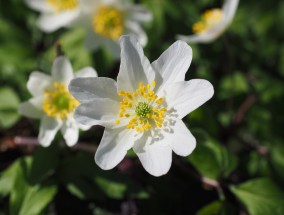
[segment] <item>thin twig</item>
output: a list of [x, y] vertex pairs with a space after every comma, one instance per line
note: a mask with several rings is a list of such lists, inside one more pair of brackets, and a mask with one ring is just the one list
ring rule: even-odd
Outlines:
[[242, 104], [236, 114], [236, 116], [234, 120], [235, 125], [236, 124], [240, 124], [243, 121], [244, 117], [247, 112], [255, 102], [256, 102], [257, 98], [255, 94], [249, 94], [248, 96]]
[[[27, 137], [17, 136], [15, 137], [14, 138], [14, 142], [16, 146], [38, 146], [39, 144], [37, 138], [33, 137]], [[77, 144], [72, 147], [69, 148], [72, 150], [76, 150], [88, 152], [93, 154], [96, 152], [97, 148], [97, 146], [86, 143], [80, 142], [77, 143]], [[58, 143], [61, 145], [59, 146], [63, 146], [66, 144], [62, 141]]]

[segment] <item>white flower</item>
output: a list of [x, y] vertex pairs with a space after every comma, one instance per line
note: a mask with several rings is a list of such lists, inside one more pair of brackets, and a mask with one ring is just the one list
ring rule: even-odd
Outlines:
[[41, 14], [37, 21], [37, 24], [39, 28], [43, 31], [48, 32], [52, 32], [62, 27], [67, 27], [73, 24], [78, 17], [79, 17], [81, 9], [80, 4], [80, 0], [25, 0], [28, 5], [35, 10], [39, 11]]
[[87, 67], [74, 74], [70, 62], [65, 57], [61, 56], [56, 58], [52, 66], [51, 77], [43, 73], [35, 71], [30, 76], [27, 85], [29, 91], [33, 97], [27, 101], [22, 103], [19, 108], [19, 112], [23, 115], [32, 118], [41, 119], [40, 129], [38, 139], [40, 144], [46, 147], [50, 145], [59, 128], [68, 146], [72, 146], [78, 142], [78, 128], [85, 130], [90, 127], [80, 125], [74, 120], [73, 115], [75, 108], [80, 104], [68, 91], [67, 87], [70, 81], [75, 77], [98, 77], [96, 72], [92, 67]]
[[186, 71], [188, 70], [192, 57], [192, 50], [185, 42], [177, 41], [170, 47], [155, 61], [151, 65], [148, 59], [144, 55], [143, 50], [137, 40], [129, 36], [122, 36], [120, 40], [121, 50], [121, 62], [120, 69], [116, 83], [113, 79], [100, 77], [98, 78], [77, 78], [71, 81], [69, 87], [70, 93], [82, 103], [75, 111], [74, 118], [79, 122], [86, 125], [101, 125], [106, 127], [102, 139], [95, 156], [96, 163], [103, 169], [111, 169], [117, 165], [124, 157], [129, 149], [133, 147], [134, 151], [138, 156], [144, 168], [151, 174], [155, 176], [160, 176], [168, 172], [171, 165], [172, 157], [172, 151], [181, 156], [186, 156], [190, 154], [195, 147], [196, 141], [181, 119], [190, 112], [198, 107], [211, 98], [214, 92], [213, 87], [208, 81], [200, 79], [196, 79], [188, 81], [184, 81]]
[[202, 20], [198, 22], [193, 25], [192, 29], [195, 34], [187, 36], [183, 35], [178, 35], [177, 38], [189, 43], [208, 43], [214, 40], [220, 36], [226, 29], [229, 26], [233, 19], [238, 5], [239, 0], [225, 0], [224, 4], [222, 8], [223, 9], [217, 9], [217, 8], [206, 11], [202, 16]]
[[147, 44], [147, 36], [139, 24], [150, 21], [152, 19], [152, 15], [150, 11], [146, 9], [142, 6], [133, 4], [125, 0], [82, 0], [86, 5], [89, 1], [89, 5], [88, 12], [86, 9], [84, 12], [84, 16], [81, 16], [81, 22], [88, 30], [85, 42], [86, 46], [89, 50], [95, 50], [101, 46], [102, 46], [109, 50], [112, 55], [119, 58], [120, 49], [119, 48], [119, 37], [124, 34], [130, 34], [136, 36], [140, 43], [144, 46]]

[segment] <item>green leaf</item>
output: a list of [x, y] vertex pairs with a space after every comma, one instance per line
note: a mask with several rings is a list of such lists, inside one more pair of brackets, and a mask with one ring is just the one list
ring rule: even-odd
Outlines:
[[240, 200], [246, 207], [250, 215], [265, 215], [269, 214], [280, 215], [284, 214], [284, 193], [271, 179], [265, 178], [258, 179], [254, 179], [244, 183], [237, 186], [232, 186], [230, 189]]
[[220, 211], [222, 207], [222, 202], [220, 201], [215, 201], [207, 205], [198, 211], [196, 215], [216, 215], [220, 214]]
[[229, 98], [233, 96], [248, 92], [249, 87], [248, 82], [246, 79], [246, 78], [243, 73], [240, 72], [236, 72], [231, 75], [224, 77], [220, 84], [220, 89], [218, 92], [218, 94], [219, 98], [224, 99]]
[[19, 118], [18, 109], [18, 108], [20, 101], [17, 95], [14, 91], [14, 90], [8, 87], [4, 87], [0, 89], [0, 127], [6, 128], [10, 127], [15, 123], [16, 123]]
[[37, 185], [37, 186], [30, 187], [28, 188], [25, 196], [20, 210], [19, 215], [28, 215], [26, 214], [33, 215], [37, 215], [41, 213], [52, 200], [55, 195], [57, 190], [55, 185], [47, 186], [41, 186]]
[[14, 163], [3, 172], [1, 173], [0, 178], [0, 197], [3, 197], [7, 195], [11, 192], [13, 186], [14, 180], [16, 176], [19, 169], [19, 163], [20, 162], [16, 161]]
[[232, 171], [234, 170], [237, 165], [237, 158], [231, 153], [223, 146], [214, 140], [212, 139], [207, 139], [204, 141], [199, 141], [195, 150], [189, 157], [189, 160], [202, 175], [209, 178], [216, 179], [229, 176]]
[[127, 188], [127, 186], [125, 183], [119, 182], [113, 180], [98, 176], [97, 178], [96, 176], [96, 182], [99, 187], [104, 191], [106, 195], [112, 198], [117, 199], [122, 199]]
[[57, 144], [53, 144], [49, 147], [38, 147], [34, 153], [30, 171], [29, 176], [29, 178], [30, 182], [34, 183], [39, 182], [48, 176], [54, 173], [58, 163], [58, 149]]
[[[85, 35], [85, 31], [81, 29], [73, 29], [61, 35], [60, 39], [59, 39], [63, 53], [72, 63], [72, 68], [73, 66], [74, 71], [78, 71], [84, 67], [92, 65], [92, 61], [90, 53], [88, 52], [84, 46], [83, 42]], [[48, 51], [46, 54], [48, 59], [52, 62], [55, 57], [56, 53], [55, 48], [55, 46], [52, 46]]]
[[12, 179], [13, 183], [11, 191], [10, 200], [10, 215], [38, 215], [43, 211], [53, 198], [56, 193], [56, 186], [52, 185], [39, 185], [41, 184], [34, 185], [30, 185], [28, 178], [30, 170], [32, 163], [32, 157], [26, 157], [17, 160], [14, 165], [16, 165], [16, 173], [14, 176], [14, 180]]
[[284, 146], [282, 142], [277, 144], [276, 144], [271, 147], [270, 156], [271, 164], [273, 168], [273, 169], [277, 174], [279, 176], [282, 178], [283, 181], [284, 177], [284, 170], [283, 172], [284, 166], [284, 155], [283, 157], [284, 150]]

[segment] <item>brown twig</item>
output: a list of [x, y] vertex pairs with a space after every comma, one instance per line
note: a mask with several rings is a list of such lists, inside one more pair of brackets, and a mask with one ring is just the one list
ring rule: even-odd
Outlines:
[[[15, 137], [14, 138], [14, 142], [16, 146], [38, 146], [39, 144], [37, 138], [33, 137], [27, 137], [17, 136]], [[72, 150], [76, 150], [88, 152], [93, 154], [96, 152], [97, 148], [98, 147], [90, 144], [79, 142], [77, 144], [72, 147], [69, 148]], [[62, 141], [58, 144], [60, 144], [60, 146], [64, 146], [66, 144]]]
[[247, 112], [255, 102], [256, 102], [257, 98], [255, 94], [249, 94], [247, 98], [245, 100], [241, 105], [239, 109], [236, 114], [234, 121], [235, 124], [239, 124], [243, 121], [244, 117]]
[[64, 55], [63, 51], [62, 50], [62, 46], [60, 41], [58, 41], [60, 40], [56, 41], [55, 45], [56, 57], [63, 55]]

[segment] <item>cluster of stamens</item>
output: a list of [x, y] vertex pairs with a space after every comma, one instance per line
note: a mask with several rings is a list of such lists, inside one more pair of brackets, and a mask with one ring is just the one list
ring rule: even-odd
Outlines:
[[76, 8], [78, 7], [78, 3], [77, 0], [47, 0], [48, 4], [49, 4], [58, 12], [67, 10], [71, 10]]
[[121, 11], [112, 6], [101, 6], [98, 10], [93, 19], [93, 28], [96, 33], [114, 40], [118, 39], [123, 33], [124, 31], [124, 13]]
[[129, 119], [128, 123], [126, 127], [129, 129], [134, 129], [141, 132], [146, 131], [152, 128], [152, 127], [156, 127], [160, 128], [163, 126], [164, 118], [165, 114], [167, 111], [164, 104], [164, 99], [159, 97], [155, 94], [153, 90], [156, 85], [155, 80], [151, 85], [149, 84], [145, 86], [141, 81], [137, 90], [133, 93], [122, 91], [119, 92], [119, 96], [122, 97], [122, 101], [120, 103], [120, 107], [119, 118], [116, 122], [116, 124], [120, 124], [122, 119]]
[[209, 10], [208, 10], [203, 13], [202, 15], [202, 19], [194, 24], [192, 27], [192, 31], [197, 34], [199, 34], [203, 33], [217, 24], [223, 19], [223, 13], [221, 9], [217, 8]]
[[46, 88], [43, 103], [43, 111], [50, 117], [56, 117], [62, 120], [66, 119], [70, 113], [73, 113], [75, 109], [79, 104], [79, 102], [69, 93], [65, 84], [64, 83], [54, 82], [52, 88]]

